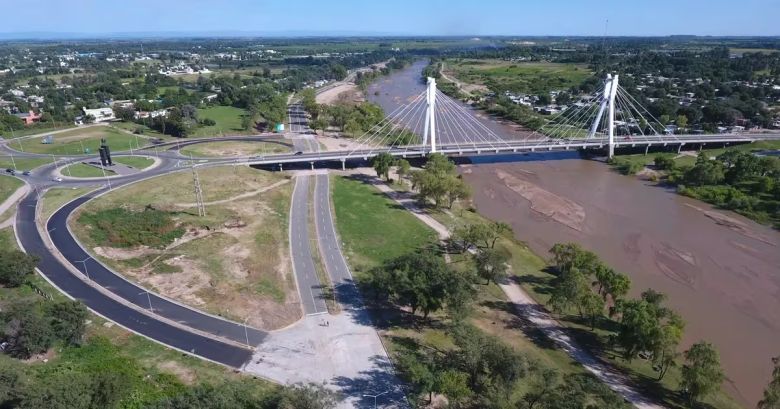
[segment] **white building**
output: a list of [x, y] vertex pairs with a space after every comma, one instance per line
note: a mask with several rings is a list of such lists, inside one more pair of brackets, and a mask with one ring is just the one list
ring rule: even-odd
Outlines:
[[112, 109], [110, 108], [103, 108], [91, 109], [83, 108], [84, 116], [90, 115], [95, 118], [95, 122], [105, 122], [115, 120], [116, 118]]

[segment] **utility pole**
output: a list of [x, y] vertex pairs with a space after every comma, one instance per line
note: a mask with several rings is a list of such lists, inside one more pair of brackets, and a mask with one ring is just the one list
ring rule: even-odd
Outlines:
[[206, 215], [205, 206], [203, 199], [202, 190], [200, 183], [198, 174], [194, 164], [194, 161], [191, 154], [191, 167], [193, 174], [194, 183], [195, 191], [195, 196], [198, 209], [198, 215], [202, 217]]

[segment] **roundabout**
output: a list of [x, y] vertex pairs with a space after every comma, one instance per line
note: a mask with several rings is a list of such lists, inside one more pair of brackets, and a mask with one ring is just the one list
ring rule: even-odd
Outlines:
[[[337, 315], [306, 315], [307, 311], [300, 306], [302, 318], [278, 330], [270, 331], [255, 328], [245, 321], [231, 320], [183, 303], [130, 280], [98, 260], [74, 235], [69, 222], [81, 208], [105, 196], [166, 175], [178, 175], [192, 183], [189, 174], [223, 166], [242, 166], [240, 157], [202, 158], [194, 161], [179, 152], [182, 147], [226, 141], [226, 137], [157, 145], [134, 153], [154, 159], [154, 164], [136, 172], [105, 177], [80, 178], [63, 175], [63, 170], [76, 163], [95, 161], [95, 157], [61, 157], [53, 163], [37, 168], [24, 180], [32, 189], [19, 203], [15, 226], [16, 239], [25, 252], [40, 256], [38, 271], [50, 283], [69, 297], [83, 302], [91, 311], [133, 332], [177, 350], [279, 383], [316, 382], [343, 393], [350, 405], [363, 399], [350, 385], [368, 376], [372, 379], [380, 377], [393, 388], [393, 400], [403, 402], [401, 384], [394, 374], [388, 357], [363, 305], [353, 300]], [[42, 197], [47, 190], [59, 187], [78, 188], [93, 187], [97, 188], [61, 205], [46, 220], [41, 220]], [[310, 289], [320, 285], [315, 276], [313, 281], [304, 278], [310, 271], [295, 271], [296, 286], [301, 299], [311, 297]], [[327, 176], [314, 178], [316, 195], [327, 194]], [[242, 142], [249, 140], [263, 143], [268, 137], [240, 137]], [[291, 237], [289, 255], [295, 258], [297, 242]], [[290, 218], [290, 229], [308, 221]], [[331, 219], [318, 221], [331, 224], [322, 231], [336, 231]], [[293, 173], [293, 181], [297, 183], [310, 177]], [[305, 150], [317, 144], [294, 142]], [[321, 325], [323, 318], [332, 324], [326, 328]], [[115, 153], [115, 158], [128, 157], [122, 153]], [[304, 194], [301, 200], [313, 200]], [[20, 151], [13, 155], [25, 156]]]

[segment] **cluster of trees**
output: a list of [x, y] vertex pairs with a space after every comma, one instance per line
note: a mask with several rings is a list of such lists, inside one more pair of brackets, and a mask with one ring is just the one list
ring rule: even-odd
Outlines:
[[[431, 405], [435, 395], [446, 400], [449, 407], [472, 408], [534, 408], [549, 409], [565, 407], [580, 408], [594, 405], [601, 408], [628, 408], [627, 404], [604, 384], [589, 375], [562, 375], [508, 346], [498, 338], [485, 333], [465, 322], [476, 296], [477, 274], [486, 255], [497, 252], [495, 235], [506, 231], [506, 226], [486, 224], [464, 227], [460, 232], [458, 249], [465, 254], [469, 249], [473, 253], [466, 258], [446, 263], [441, 255], [429, 249], [423, 249], [392, 259], [373, 269], [361, 280], [361, 284], [374, 302], [405, 309], [413, 314], [420, 312], [425, 320], [443, 321], [446, 316], [451, 320], [443, 327], [452, 340], [452, 348], [421, 348], [417, 345], [408, 345], [396, 354], [397, 367], [402, 376], [409, 384], [420, 405]], [[504, 254], [500, 260], [494, 260], [492, 264], [505, 271], [507, 267], [508, 255]], [[443, 314], [431, 319], [430, 314], [444, 310]], [[517, 390], [522, 387], [524, 393], [518, 395]]]
[[445, 156], [437, 153], [428, 156], [427, 161], [422, 170], [409, 171], [409, 177], [413, 190], [417, 191], [417, 196], [420, 201], [425, 204], [432, 204], [436, 209], [446, 205], [451, 208], [456, 201], [469, 198], [472, 195], [470, 189], [461, 176], [457, 174], [455, 164]]
[[768, 156], [757, 156], [752, 153], [731, 149], [719, 155], [714, 159], [710, 159], [704, 152], [700, 153], [694, 165], [689, 167], [677, 166], [674, 161], [663, 157], [656, 158], [656, 166], [668, 172], [668, 181], [677, 185], [680, 193], [714, 204], [723, 208], [733, 210], [761, 222], [774, 224], [780, 227], [780, 158]]
[[626, 275], [615, 271], [599, 260], [598, 256], [591, 252], [583, 249], [576, 243], [558, 243], [551, 248], [550, 252], [553, 256], [553, 264], [558, 274], [553, 284], [553, 289], [550, 301], [553, 311], [561, 313], [576, 310], [581, 317], [589, 319], [592, 328], [594, 328], [598, 319], [604, 315], [608, 306], [614, 307], [628, 292], [630, 288], [630, 281]]
[[[44, 352], [58, 341], [68, 345], [79, 345], [83, 337], [87, 310], [81, 303], [74, 301], [61, 301], [17, 299], [3, 305], [0, 319], [3, 329], [3, 341], [8, 343], [3, 350], [8, 354], [18, 358], [26, 359], [36, 354]], [[39, 260], [36, 256], [29, 255], [17, 250], [0, 250], [0, 284], [6, 288], [17, 288], [28, 283]]]
[[[644, 291], [638, 299], [625, 298], [631, 286], [630, 280], [626, 275], [616, 272], [607, 266], [593, 253], [583, 249], [575, 243], [558, 243], [551, 248], [553, 268], [559, 273], [552, 285], [550, 304], [554, 311], [560, 313], [576, 310], [582, 318], [589, 318], [592, 330], [598, 320], [605, 319], [606, 306], [610, 305], [608, 316], [616, 321], [617, 333], [610, 337], [610, 343], [621, 351], [624, 359], [630, 361], [639, 357], [650, 360], [659, 375], [658, 380], [662, 380], [669, 370], [677, 365], [680, 357], [678, 350], [684, 333], [685, 323], [679, 314], [663, 304], [667, 296], [651, 289]], [[691, 404], [718, 390], [724, 378], [717, 352], [710, 343], [700, 342], [693, 345], [684, 354], [684, 363], [681, 369], [680, 388], [688, 398]]]
[[124, 408], [165, 409], [335, 409], [340, 397], [319, 385], [294, 385], [289, 387], [265, 388], [250, 379], [222, 381], [215, 383], [202, 383], [190, 386], [184, 384], [174, 375], [147, 370], [136, 360], [126, 356], [105, 338], [91, 340], [82, 347], [65, 349], [62, 356], [41, 367], [22, 365], [15, 362], [0, 361], [0, 406], [5, 408], [28, 409], [101, 409]]
[[429, 249], [424, 249], [389, 260], [376, 268], [371, 269], [363, 283], [373, 295], [373, 301], [393, 304], [402, 307], [408, 307], [413, 315], [420, 311], [426, 319], [430, 313], [438, 311], [446, 306], [449, 311], [465, 311], [473, 299], [474, 292], [472, 285], [474, 280], [473, 275], [467, 272], [461, 272], [453, 269], [445, 263], [441, 255]]
[[[434, 394], [445, 397], [449, 407], [468, 408], [496, 408], [549, 409], [595, 407], [612, 409], [627, 408], [627, 404], [600, 381], [588, 375], [567, 375], [562, 377], [558, 372], [545, 367], [538, 362], [516, 351], [497, 338], [486, 334], [472, 326], [460, 323], [449, 330], [452, 335], [454, 347], [447, 350], [436, 350], [400, 355], [398, 367], [411, 384], [422, 405], [431, 404]], [[521, 384], [525, 392], [521, 394], [515, 393]]]

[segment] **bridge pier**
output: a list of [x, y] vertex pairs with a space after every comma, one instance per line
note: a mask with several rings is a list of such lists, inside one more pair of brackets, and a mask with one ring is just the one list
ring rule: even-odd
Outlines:
[[311, 170], [314, 170], [314, 162], [312, 162], [314, 161], [310, 162]]
[[644, 155], [646, 156], [648, 154], [650, 145], [648, 143], [646, 146]]
[[680, 145], [678, 147], [677, 153], [679, 154], [681, 151], [683, 144], [684, 143], [680, 143]]
[[279, 163], [279, 170], [280, 172], [283, 171], [283, 164], [281, 163]]
[[347, 170], [345, 168], [345, 164], [346, 160], [347, 159], [343, 158], [341, 160], [341, 165], [342, 171], [343, 171]]

